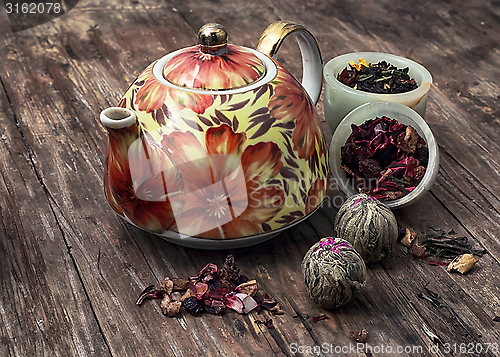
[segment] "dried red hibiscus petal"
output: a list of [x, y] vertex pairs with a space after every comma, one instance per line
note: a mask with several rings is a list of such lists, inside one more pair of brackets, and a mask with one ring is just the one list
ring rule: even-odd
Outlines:
[[428, 163], [429, 152], [425, 142], [413, 127], [398, 123], [397, 120], [382, 116], [375, 119], [369, 119], [359, 126], [351, 124], [352, 133], [341, 150], [341, 167], [353, 181], [357, 189], [382, 201], [392, 200], [400, 198], [414, 190], [425, 174]]
[[161, 290], [154, 290], [154, 285], [150, 285], [143, 290], [140, 295], [136, 301], [136, 305], [140, 306], [144, 300], [148, 298], [157, 299], [162, 299], [165, 294], [165, 291]]
[[323, 314], [323, 315], [312, 317], [313, 322], [315, 323], [322, 320], [326, 319], [330, 319], [329, 318], [328, 316]]
[[262, 307], [266, 308], [274, 314], [283, 314], [278, 302], [265, 294], [263, 298], [259, 295], [253, 296], [257, 292], [258, 286], [256, 280], [249, 280], [246, 276], [241, 275], [232, 255], [228, 255], [223, 268], [219, 269], [215, 264], [207, 264], [196, 276], [185, 279], [174, 279], [166, 278], [159, 284], [161, 289], [155, 290], [153, 285], [148, 286], [140, 295], [136, 302], [138, 306], [147, 298], [162, 298], [162, 310], [170, 317], [175, 316], [179, 311], [181, 304], [191, 315], [197, 315], [206, 312], [218, 315], [229, 308], [243, 314], [247, 313], [253, 310], [258, 310]]
[[435, 266], [448, 266], [449, 263], [448, 262], [440, 261], [429, 261], [429, 264]]

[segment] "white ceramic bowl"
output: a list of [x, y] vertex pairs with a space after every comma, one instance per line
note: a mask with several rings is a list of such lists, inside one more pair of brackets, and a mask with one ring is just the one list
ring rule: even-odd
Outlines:
[[351, 124], [362, 125], [367, 119], [374, 119], [377, 117], [386, 116], [391, 119], [396, 119], [400, 123], [412, 126], [425, 141], [427, 145], [429, 153], [428, 165], [424, 176], [418, 186], [412, 191], [406, 195], [398, 199], [383, 202], [391, 209], [403, 208], [421, 199], [433, 184], [437, 176], [439, 168], [439, 151], [437, 143], [432, 132], [427, 124], [418, 113], [404, 105], [392, 102], [375, 102], [364, 104], [350, 112], [341, 122], [338, 126], [332, 138], [330, 146], [330, 166], [333, 177], [334, 183], [349, 197], [358, 193], [351, 180], [348, 180], [346, 173], [341, 167], [341, 147], [345, 145], [346, 141], [352, 133]]
[[[373, 52], [356, 52], [342, 55], [334, 58], [327, 63], [324, 67], [325, 90], [324, 101], [325, 118], [333, 133], [336, 128], [345, 115], [355, 108], [365, 103], [377, 101], [388, 101], [400, 103], [412, 108], [424, 118], [427, 100], [428, 92], [432, 84], [432, 76], [423, 66], [409, 59], [394, 55], [385, 53]], [[383, 94], [371, 93], [351, 88], [337, 80], [338, 74], [344, 70], [348, 65], [350, 61], [357, 62], [361, 58], [370, 63], [374, 64], [383, 60], [401, 69], [409, 67], [409, 76], [415, 79], [418, 85], [417, 89], [405, 93], [391, 94]]]

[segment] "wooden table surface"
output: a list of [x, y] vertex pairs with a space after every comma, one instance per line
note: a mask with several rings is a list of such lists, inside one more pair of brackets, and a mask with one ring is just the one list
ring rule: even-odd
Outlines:
[[[498, 141], [500, 137], [500, 3], [496, 1], [437, 0], [431, 1], [265, 0], [261, 1], [127, 0], [82, 0], [69, 13], [46, 24], [13, 34], [3, 5], [0, 10], [0, 356], [272, 356], [276, 355], [395, 356], [499, 355], [500, 331], [500, 161]], [[358, 51], [380, 51], [408, 57], [424, 65], [433, 75], [434, 83], [429, 96], [426, 119], [438, 140], [441, 156], [439, 175], [430, 193], [413, 206], [395, 212], [399, 225], [423, 232], [432, 227], [466, 236], [475, 248], [488, 251], [467, 275], [449, 274], [444, 267], [429, 265], [430, 258], [415, 260], [399, 242], [392, 257], [369, 267], [366, 289], [346, 307], [330, 311], [318, 307], [308, 298], [299, 264], [307, 249], [322, 237], [333, 235], [333, 220], [344, 195], [334, 188], [328, 193], [332, 201], [302, 223], [257, 246], [227, 251], [206, 251], [179, 247], [131, 226], [115, 214], [107, 204], [103, 190], [103, 163], [108, 135], [98, 120], [101, 109], [117, 104], [130, 83], [149, 63], [169, 52], [196, 43], [196, 32], [204, 23], [214, 21], [226, 26], [232, 43], [254, 48], [265, 26], [282, 18], [303, 24], [316, 36], [325, 62], [340, 54]], [[261, 288], [280, 301], [284, 314], [257, 313], [192, 316], [184, 310], [176, 319], [161, 315], [158, 300], [150, 300], [138, 308], [134, 302], [144, 287], [168, 277], [191, 277], [209, 262], [221, 265], [230, 252], [244, 274], [257, 280]], [[300, 77], [301, 62], [297, 47], [289, 40], [280, 51], [280, 62]], [[369, 333], [367, 343], [375, 348], [335, 352], [335, 348], [355, 343], [349, 333], [365, 328]], [[426, 287], [439, 294], [442, 308], [418, 297]], [[325, 314], [330, 318], [314, 323], [311, 317]], [[324, 120], [322, 97], [316, 109]], [[255, 322], [273, 319], [273, 328]], [[391, 345], [392, 354], [381, 351]], [[325, 123], [327, 140], [332, 136]]]

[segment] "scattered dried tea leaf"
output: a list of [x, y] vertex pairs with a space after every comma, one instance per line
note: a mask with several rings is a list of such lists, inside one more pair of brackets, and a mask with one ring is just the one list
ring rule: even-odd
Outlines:
[[500, 316], [496, 316], [493, 320], [495, 322], [500, 322]]
[[[428, 253], [440, 258], [453, 259], [459, 255], [468, 253], [480, 256], [485, 254], [487, 250], [474, 250], [468, 242], [467, 237], [463, 236], [459, 237], [446, 235], [446, 233], [442, 230], [431, 229], [427, 230], [424, 239], [421, 243], [421, 245], [426, 247]], [[458, 233], [453, 232], [455, 236]]]
[[360, 343], [363, 343], [367, 341], [368, 335], [369, 334], [367, 330], [366, 329], [362, 329], [362, 330], [351, 332], [351, 338], [355, 340]]
[[263, 324], [264, 325], [268, 328], [273, 328], [273, 323], [271, 319], [269, 319], [265, 321], [255, 320], [255, 323], [259, 324]]
[[441, 301], [440, 303], [436, 298], [430, 297], [422, 293], [421, 293], [417, 295], [420, 298], [426, 300], [430, 302], [437, 307], [442, 307]]
[[436, 299], [440, 298], [439, 294], [438, 294], [435, 292], [431, 290], [426, 287], [423, 288], [427, 291], [427, 292], [432, 298]]
[[415, 244], [411, 247], [410, 252], [413, 256], [415, 258], [422, 258], [426, 257], [426, 248], [423, 246], [419, 246]]
[[401, 243], [407, 247], [407, 248], [411, 248], [413, 244], [413, 243], [417, 237], [417, 233], [410, 229], [411, 228], [406, 228], [404, 237], [401, 239]]
[[316, 316], [312, 317], [313, 322], [315, 323], [322, 320], [326, 319], [330, 319], [329, 318], [327, 315], [323, 314], [319, 316]]
[[284, 314], [284, 312], [281, 308], [279, 303], [277, 303], [273, 308], [267, 309], [274, 315], [279, 315]]
[[476, 258], [471, 254], [464, 254], [457, 256], [448, 266], [447, 271], [450, 272], [458, 272], [462, 274], [464, 274], [470, 270], [474, 266], [477, 261], [478, 263], [478, 259]]

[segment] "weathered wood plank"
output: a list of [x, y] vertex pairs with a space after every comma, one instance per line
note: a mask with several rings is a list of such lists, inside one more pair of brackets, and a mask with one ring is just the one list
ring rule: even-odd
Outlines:
[[[2, 239], [1, 262], [0, 353], [7, 355], [88, 355], [172, 355], [255, 356], [292, 355], [290, 345], [317, 346], [325, 342], [344, 347], [352, 343], [349, 332], [366, 327], [370, 332], [369, 343], [428, 347], [431, 343], [421, 326], [423, 322], [446, 342], [498, 342], [500, 333], [492, 317], [500, 315], [499, 295], [498, 182], [492, 179], [498, 172], [498, 97], [498, 53], [495, 49], [498, 12], [492, 3], [417, 2], [410, 7], [390, 1], [354, 3], [342, 1], [281, 2], [270, 0], [258, 4], [242, 1], [156, 1], [123, 3], [98, 1], [83, 1], [65, 17], [23, 33], [2, 35], [6, 57], [0, 67], [4, 90], [0, 94], [0, 124], [7, 138], [0, 143], [0, 156], [13, 158], [0, 164]], [[399, 246], [393, 258], [370, 268], [368, 285], [359, 298], [345, 308], [327, 312], [314, 305], [306, 295], [299, 264], [306, 250], [320, 237], [333, 234], [332, 220], [343, 197], [335, 189], [330, 194], [332, 204], [301, 224], [266, 243], [240, 250], [211, 252], [178, 247], [136, 229], [116, 217], [107, 206], [101, 186], [106, 133], [97, 120], [100, 109], [116, 103], [134, 77], [153, 60], [170, 51], [194, 44], [198, 28], [209, 20], [223, 23], [229, 30], [231, 42], [254, 48], [263, 29], [270, 23], [281, 18], [303, 23], [318, 39], [325, 61], [341, 53], [365, 50], [384, 51], [410, 57], [424, 64], [434, 75], [435, 86], [431, 92], [427, 118], [443, 152], [441, 172], [432, 193], [410, 209], [397, 212], [399, 223], [422, 232], [430, 227], [455, 230], [490, 251], [467, 276], [451, 275], [442, 269], [411, 258]], [[163, 278], [193, 275], [208, 262], [222, 264], [227, 253], [233, 253], [246, 276], [256, 277], [263, 288], [280, 300], [286, 315], [259, 314], [192, 317], [185, 312], [173, 320], [161, 315], [156, 301], [137, 308], [133, 301], [142, 288]], [[285, 44], [279, 58], [298, 77], [301, 65], [293, 44]], [[429, 281], [429, 287], [440, 294], [444, 308], [434, 308], [416, 296]], [[314, 324], [295, 316], [300, 313], [315, 316], [325, 312], [331, 318]], [[29, 295], [26, 303], [19, 287], [33, 285], [40, 296]], [[11, 121], [5, 93], [9, 96], [19, 126]], [[254, 322], [272, 317], [275, 326], [271, 330]], [[29, 303], [37, 302], [42, 307], [31, 318]], [[46, 272], [42, 277], [29, 275], [35, 269]], [[45, 322], [62, 322], [55, 327]]]
[[3, 356], [31, 356], [110, 355], [108, 347], [99, 330], [99, 324], [96, 319], [70, 252], [57, 221], [52, 211], [47, 193], [40, 184], [32, 154], [16, 124], [17, 117], [5, 92], [4, 88], [0, 86], [0, 130], [2, 139], [0, 143], [0, 222], [0, 279], [1, 283], [0, 304], [0, 329], [2, 337], [0, 347]]

